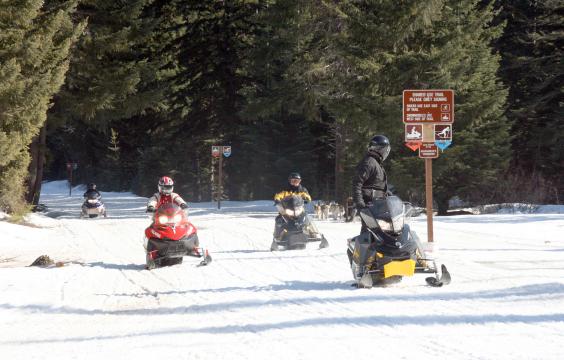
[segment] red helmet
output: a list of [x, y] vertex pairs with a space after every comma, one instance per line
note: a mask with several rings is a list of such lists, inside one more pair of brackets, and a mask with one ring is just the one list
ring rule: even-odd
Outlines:
[[174, 183], [172, 179], [170, 177], [164, 176], [159, 179], [158, 186], [159, 191], [161, 194], [165, 194], [170, 195], [173, 191], [173, 187]]

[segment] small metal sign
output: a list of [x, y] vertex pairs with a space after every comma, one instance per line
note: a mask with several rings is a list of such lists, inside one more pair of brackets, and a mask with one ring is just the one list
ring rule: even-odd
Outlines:
[[229, 157], [231, 154], [231, 146], [223, 146], [223, 154], [225, 157]]
[[454, 120], [454, 94], [453, 90], [432, 90], [425, 89], [421, 90], [403, 90], [403, 123], [452, 123]]
[[423, 139], [423, 128], [422, 124], [405, 124], [405, 141], [408, 142], [422, 141]]
[[450, 124], [435, 124], [434, 127], [434, 137], [435, 141], [441, 141], [452, 140], [452, 125]]
[[413, 151], [416, 151], [421, 146], [421, 142], [407, 142], [405, 143], [406, 147], [407, 147]]
[[419, 157], [422, 158], [438, 158], [439, 154], [437, 145], [435, 143], [423, 142], [419, 148]]
[[216, 157], [220, 157], [220, 146], [212, 146], [212, 151], [211, 149], [212, 156], [218, 158]]

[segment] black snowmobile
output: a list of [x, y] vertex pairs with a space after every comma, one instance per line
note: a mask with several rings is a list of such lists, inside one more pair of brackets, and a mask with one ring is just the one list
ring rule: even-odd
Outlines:
[[284, 198], [276, 205], [280, 214], [275, 221], [274, 239], [271, 245], [271, 251], [282, 250], [286, 250], [305, 249], [307, 242], [320, 242], [319, 249], [324, 248], [329, 246], [327, 239], [319, 232], [307, 215], [305, 210], [304, 201], [302, 197], [298, 195], [291, 195]]
[[410, 216], [411, 206], [402, 202], [397, 196], [390, 196], [385, 198], [375, 200], [371, 206], [361, 210], [359, 215], [367, 226], [366, 231], [348, 241], [347, 253], [354, 279], [357, 287], [369, 288], [375, 285], [387, 285], [401, 281], [403, 276], [412, 276], [416, 273], [432, 273], [435, 277], [427, 277], [426, 280], [429, 285], [439, 287], [450, 283], [451, 277], [445, 266], [441, 264], [441, 277], [434, 259], [428, 257], [417, 235], [412, 231], [406, 222], [406, 218]]

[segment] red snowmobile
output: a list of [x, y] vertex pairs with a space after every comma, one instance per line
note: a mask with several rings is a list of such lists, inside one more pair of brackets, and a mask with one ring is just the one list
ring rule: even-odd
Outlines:
[[145, 231], [146, 268], [150, 270], [160, 267], [174, 265], [182, 263], [184, 256], [191, 256], [204, 259], [199, 263], [200, 267], [213, 261], [207, 250], [199, 247], [199, 242], [197, 234], [197, 229], [188, 220], [185, 211], [175, 204], [171, 203], [159, 207], [154, 215], [152, 224]]

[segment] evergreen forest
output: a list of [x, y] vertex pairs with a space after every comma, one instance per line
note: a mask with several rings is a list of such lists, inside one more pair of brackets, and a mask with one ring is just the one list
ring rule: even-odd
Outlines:
[[191, 202], [217, 200], [218, 161], [210, 152], [213, 145], [231, 146], [232, 155], [222, 159], [223, 200], [268, 200], [287, 183], [288, 173], [298, 171], [314, 199], [345, 201], [351, 194], [351, 179], [372, 135], [383, 134], [391, 140], [392, 152], [384, 164], [390, 183], [401, 198], [422, 206], [425, 200], [424, 161], [406, 146], [402, 116], [402, 92], [406, 89], [452, 89], [456, 97], [452, 144], [433, 163], [433, 193], [438, 214], [446, 214], [453, 198], [470, 205], [512, 202], [563, 204], [564, 195], [564, 1], [560, 0], [60, 0], [0, 0], [0, 211], [22, 214], [38, 204], [42, 181], [67, 179], [72, 173], [72, 184], [96, 183], [100, 191], [130, 191], [146, 197], [157, 191], [157, 180], [165, 174], [175, 180], [175, 191]]

